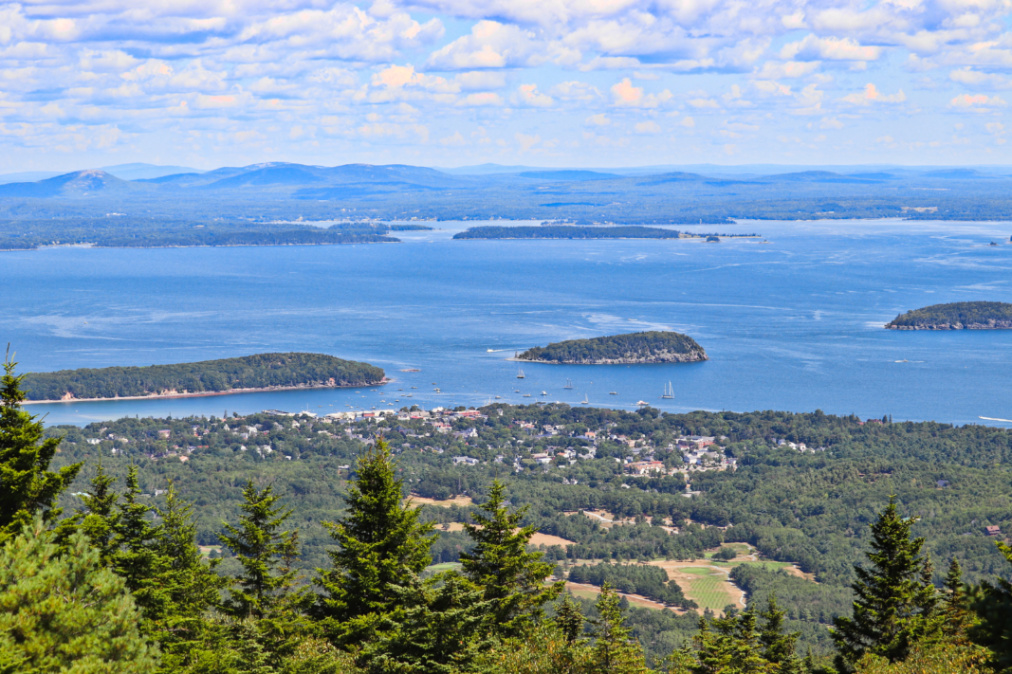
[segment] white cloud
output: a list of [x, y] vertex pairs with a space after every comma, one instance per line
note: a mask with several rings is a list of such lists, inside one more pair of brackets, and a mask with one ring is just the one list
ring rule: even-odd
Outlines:
[[876, 103], [900, 103], [906, 101], [906, 96], [902, 89], [893, 94], [888, 95], [882, 94], [874, 84], [868, 82], [862, 92], [849, 94], [841, 99], [844, 101], [856, 105], [866, 106]]
[[976, 109], [996, 107], [1003, 107], [1007, 104], [1003, 99], [998, 96], [990, 96], [982, 94], [962, 94], [953, 98], [950, 102], [950, 106], [957, 108], [972, 109]]
[[625, 78], [612, 86], [611, 90], [614, 105], [622, 107], [647, 108], [652, 108], [671, 100], [673, 96], [669, 90], [664, 90], [657, 94], [645, 94], [643, 88], [634, 86], [629, 78]]
[[538, 53], [534, 39], [534, 34], [523, 30], [516, 26], [484, 19], [473, 26], [470, 34], [459, 38], [432, 53], [427, 63], [430, 68], [442, 70], [465, 70], [525, 65], [535, 61]]
[[459, 101], [458, 105], [470, 107], [497, 106], [503, 105], [503, 100], [501, 96], [493, 92], [480, 92], [468, 94]]
[[539, 92], [536, 84], [522, 84], [517, 89], [512, 98], [514, 104], [538, 107], [548, 107], [554, 105], [554, 101], [549, 95]]
[[634, 125], [635, 132], [641, 134], [654, 134], [661, 133], [662, 130], [659, 124], [651, 120], [640, 122]]
[[972, 87], [987, 89], [1004, 89], [1012, 87], [1012, 79], [1006, 76], [994, 73], [987, 73], [979, 71], [969, 67], [965, 67], [950, 72], [949, 77], [952, 81]]
[[852, 38], [818, 37], [814, 34], [810, 34], [802, 40], [786, 44], [780, 51], [780, 57], [786, 60], [795, 60], [810, 61], [814, 60], [851, 61], [870, 61], [877, 60], [882, 54], [882, 47], [862, 45]]

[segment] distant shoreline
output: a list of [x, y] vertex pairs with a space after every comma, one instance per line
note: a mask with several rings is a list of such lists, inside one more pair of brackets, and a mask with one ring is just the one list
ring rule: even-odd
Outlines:
[[342, 246], [354, 245], [377, 244], [404, 243], [400, 240], [392, 237], [388, 240], [370, 241], [329, 242], [297, 243], [262, 243], [236, 244], [148, 245], [124, 246], [105, 245], [98, 243], [52, 244], [46, 244], [33, 247], [17, 248], [0, 248], [0, 252], [30, 252], [48, 249], [69, 248], [94, 249], [118, 249], [123, 250], [146, 249], [214, 248], [253, 247]]
[[73, 398], [54, 400], [27, 400], [20, 403], [24, 405], [47, 404], [70, 404], [84, 402], [130, 401], [213, 397], [237, 394], [305, 390], [360, 388], [376, 387], [391, 383], [395, 380], [386, 377], [379, 382], [353, 385], [302, 385], [278, 387], [269, 387], [234, 389], [223, 391], [184, 393], [161, 393], [142, 396], [134, 396], [94, 398]]

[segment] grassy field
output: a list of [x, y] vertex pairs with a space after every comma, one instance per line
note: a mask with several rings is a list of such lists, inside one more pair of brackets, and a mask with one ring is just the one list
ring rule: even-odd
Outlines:
[[741, 592], [735, 589], [729, 582], [725, 573], [721, 570], [711, 567], [682, 567], [679, 571], [679, 583], [683, 588], [685, 595], [696, 602], [701, 610], [709, 609], [719, 614], [728, 604], [741, 605], [740, 600]]

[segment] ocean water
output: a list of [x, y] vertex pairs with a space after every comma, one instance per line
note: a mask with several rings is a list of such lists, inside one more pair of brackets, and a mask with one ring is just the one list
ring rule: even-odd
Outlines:
[[[0, 254], [0, 283], [5, 290], [0, 340], [11, 343], [21, 371], [181, 362], [273, 351], [314, 351], [383, 366], [394, 382], [375, 389], [298, 391], [156, 401], [77, 402], [31, 406], [50, 423], [81, 423], [130, 416], [244, 413], [266, 409], [323, 413], [353, 409], [478, 405], [493, 400], [522, 404], [542, 400], [632, 409], [640, 399], [667, 411], [776, 409], [981, 424], [980, 416], [1012, 420], [1012, 331], [898, 332], [881, 328], [901, 311], [959, 299], [1012, 301], [1012, 224], [884, 221], [746, 222], [720, 230], [761, 233], [770, 243], [746, 239], [707, 243], [698, 240], [540, 241], [451, 241], [452, 233], [471, 223], [439, 223], [437, 231], [403, 233], [403, 244], [351, 246], [147, 249], [54, 248]], [[521, 364], [527, 378], [519, 380], [513, 352], [555, 340], [665, 328], [689, 334], [705, 347], [711, 361], [686, 365], [584, 366]], [[659, 398], [669, 380], [676, 391], [673, 401]]]

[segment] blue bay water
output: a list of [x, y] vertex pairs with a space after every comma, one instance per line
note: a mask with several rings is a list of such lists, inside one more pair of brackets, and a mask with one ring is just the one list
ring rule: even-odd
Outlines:
[[[750, 239], [705, 243], [696, 240], [542, 241], [451, 241], [465, 223], [438, 223], [439, 231], [403, 233], [403, 244], [312, 247], [129, 249], [56, 248], [0, 254], [0, 282], [6, 290], [0, 339], [11, 343], [22, 371], [182, 362], [274, 351], [314, 351], [384, 366], [393, 383], [374, 389], [298, 391], [154, 401], [77, 402], [31, 406], [50, 423], [80, 423], [129, 416], [243, 413], [267, 409], [324, 413], [356, 408], [482, 404], [494, 399], [518, 404], [544, 400], [632, 409], [640, 399], [668, 411], [781, 409], [980, 424], [979, 416], [1012, 419], [1012, 331], [894, 332], [881, 326], [902, 311], [936, 303], [964, 300], [1012, 301], [1012, 224], [886, 221], [748, 222], [720, 230], [762, 233], [769, 245]], [[705, 347], [712, 360], [692, 365], [572, 366], [522, 364], [527, 378], [518, 381], [513, 352], [552, 341], [650, 329], [671, 329], [691, 335]], [[659, 398], [668, 380], [676, 390], [674, 401]]]

